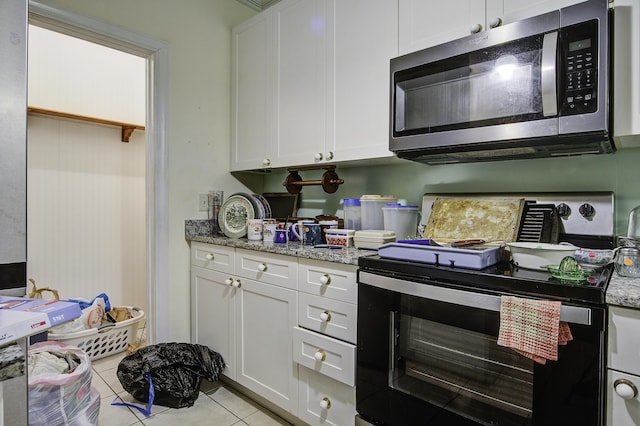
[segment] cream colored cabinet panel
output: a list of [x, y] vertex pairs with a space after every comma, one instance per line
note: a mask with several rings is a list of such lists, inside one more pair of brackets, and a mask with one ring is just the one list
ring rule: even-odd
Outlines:
[[346, 426], [354, 425], [356, 412], [355, 407], [356, 396], [355, 388], [338, 382], [304, 367], [300, 365], [299, 372], [299, 418], [311, 425], [323, 425]]
[[200, 267], [230, 274], [234, 274], [235, 270], [235, 249], [231, 247], [220, 246], [195, 242], [191, 242], [191, 264]]
[[297, 291], [245, 279], [242, 283], [239, 291], [236, 296], [236, 320], [238, 345], [237, 349], [236, 378], [237, 382], [291, 413], [297, 415], [298, 401], [298, 385], [297, 366], [293, 360], [292, 350], [293, 328], [297, 322]]
[[343, 342], [299, 327], [295, 327], [293, 337], [293, 353], [294, 359], [297, 363], [341, 382], [350, 386], [355, 386], [355, 371], [356, 349], [355, 345]]
[[299, 292], [299, 308], [298, 321], [299, 325], [308, 329], [334, 337], [352, 343], [356, 343], [357, 306], [355, 304], [347, 303], [325, 297]]
[[335, 13], [334, 23], [335, 55], [335, 73], [329, 85], [330, 97], [335, 99], [335, 106], [328, 120], [334, 121], [335, 134], [333, 138], [329, 137], [325, 157], [333, 151], [335, 161], [359, 160], [365, 156], [369, 158], [389, 157], [393, 155], [388, 149], [389, 141], [389, 60], [398, 55], [398, 0], [379, 0], [375, 2], [375, 8], [370, 0], [331, 0]]
[[322, 158], [314, 159], [317, 154], [323, 156], [326, 138], [328, 133], [326, 122], [327, 101], [325, 88], [327, 83], [327, 44], [328, 26], [332, 24], [327, 18], [324, 0], [283, 0], [272, 7], [273, 11], [275, 42], [274, 46], [275, 74], [275, 139], [276, 149], [272, 166], [287, 166], [320, 162]]
[[264, 12], [233, 28], [232, 35], [232, 131], [231, 171], [239, 170], [256, 169], [270, 166], [270, 159], [273, 149], [273, 83], [272, 16], [271, 12]]
[[[640, 397], [637, 390], [640, 389], [640, 376], [636, 376], [619, 372], [614, 370], [609, 370], [607, 381], [607, 425], [612, 426], [636, 426], [640, 424]], [[635, 397], [633, 391], [635, 389]]]
[[357, 302], [357, 290], [356, 275], [357, 267], [353, 265], [331, 263], [307, 259], [299, 259], [299, 276], [298, 281], [299, 289], [304, 292], [334, 299], [354, 304]]
[[615, 53], [613, 67], [614, 73], [613, 100], [614, 104], [613, 137], [617, 148], [631, 148], [640, 147], [640, 0], [615, 0], [614, 17], [614, 49]]
[[469, 35], [471, 31], [479, 26], [483, 29], [485, 28], [485, 0], [453, 0], [445, 1], [399, 0], [399, 51], [400, 55], [419, 50]]
[[297, 290], [297, 270], [298, 266], [295, 258], [288, 256], [274, 254], [241, 249], [237, 249], [236, 254], [236, 274], [242, 277]]
[[499, 0], [502, 5], [502, 10], [492, 13], [488, 5], [487, 10], [488, 20], [500, 16], [504, 24], [509, 23], [557, 10], [580, 2], [584, 0]]
[[221, 355], [225, 361], [226, 367], [223, 374], [235, 381], [236, 375], [235, 363], [236, 359], [235, 322], [235, 303], [234, 299], [237, 289], [230, 285], [231, 279], [228, 274], [198, 267], [192, 265], [191, 272], [191, 306], [192, 342], [207, 346]]
[[635, 375], [640, 375], [640, 310], [625, 308], [614, 306], [609, 306], [609, 312], [608, 323], [609, 327], [608, 332], [608, 352], [609, 354], [608, 367]]

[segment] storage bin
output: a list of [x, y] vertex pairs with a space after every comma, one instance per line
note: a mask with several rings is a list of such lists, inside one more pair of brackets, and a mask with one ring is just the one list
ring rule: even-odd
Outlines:
[[397, 199], [392, 196], [372, 195], [364, 195], [360, 198], [361, 210], [361, 222], [362, 230], [380, 230], [384, 229], [384, 224], [382, 207], [387, 204], [397, 202]]
[[407, 206], [396, 203], [387, 204], [383, 207], [384, 229], [394, 232], [398, 240], [409, 239], [416, 238], [418, 222], [418, 216], [419, 210], [418, 206], [414, 205]]
[[93, 361], [126, 350], [129, 345], [135, 342], [139, 325], [145, 318], [145, 314], [143, 310], [133, 307], [126, 306], [133, 318], [96, 328], [65, 334], [57, 334], [49, 332], [48, 337], [49, 341], [58, 341], [75, 346], [85, 351]]
[[361, 204], [360, 199], [356, 198], [345, 198], [343, 202], [344, 220], [344, 228], [348, 229], [357, 230], [361, 230]]

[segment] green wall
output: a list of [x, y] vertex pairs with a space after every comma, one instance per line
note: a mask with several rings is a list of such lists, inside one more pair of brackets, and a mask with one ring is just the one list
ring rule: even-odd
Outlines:
[[[470, 192], [544, 192], [613, 191], [615, 195], [615, 231], [618, 236], [626, 234], [629, 210], [640, 204], [640, 148], [620, 150], [610, 155], [589, 155], [559, 158], [431, 166], [405, 161], [391, 165], [353, 167], [337, 165], [336, 172], [345, 182], [334, 194], [327, 194], [318, 186], [307, 186], [301, 191], [303, 206], [306, 200], [326, 200], [325, 213], [333, 213], [340, 208], [340, 199], [347, 197], [358, 197], [363, 194], [390, 194], [406, 199], [409, 204], [420, 204], [422, 193]], [[284, 172], [264, 176], [264, 192], [277, 192], [286, 191], [282, 184], [288, 175]], [[304, 180], [320, 179], [322, 171], [299, 172]]]

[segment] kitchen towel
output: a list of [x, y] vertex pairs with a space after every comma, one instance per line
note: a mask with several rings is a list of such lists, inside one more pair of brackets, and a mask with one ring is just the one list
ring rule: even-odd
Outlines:
[[545, 364], [547, 360], [558, 360], [558, 345], [566, 345], [568, 341], [573, 340], [568, 324], [560, 321], [561, 302], [536, 300], [505, 296], [501, 296], [500, 325], [498, 340], [498, 345], [512, 348], [521, 354], [541, 364]]

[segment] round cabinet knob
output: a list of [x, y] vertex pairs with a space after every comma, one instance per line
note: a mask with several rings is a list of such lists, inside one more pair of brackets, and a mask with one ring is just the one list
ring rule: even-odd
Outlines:
[[240, 280], [233, 280], [232, 285], [235, 288], [239, 288], [241, 287], [241, 283]]
[[331, 316], [330, 312], [326, 311], [325, 311], [321, 313], [320, 316], [321, 321], [325, 322], [329, 322], [331, 320]]
[[332, 160], [334, 157], [334, 153], [330, 151], [326, 154], [326, 160]]
[[265, 272], [267, 269], [267, 265], [264, 263], [260, 263], [257, 268], [261, 272]]
[[233, 282], [233, 279], [231, 278], [227, 278], [224, 282], [226, 285], [231, 286], [232, 286]]
[[323, 159], [323, 154], [321, 153], [317, 153], [314, 155], [314, 159], [317, 161], [319, 161]]
[[329, 285], [331, 281], [331, 279], [329, 275], [327, 274], [323, 274], [320, 278], [319, 280], [321, 284], [325, 285]]
[[471, 34], [475, 34], [481, 32], [483, 28], [481, 24], [475, 24], [470, 28], [470, 32]]
[[264, 160], [263, 158], [262, 165], [266, 167], [266, 166], [270, 166], [271, 162], [271, 160], [269, 158], [265, 158]]
[[615, 392], [621, 397], [626, 400], [634, 399], [638, 394], [638, 390], [636, 386], [630, 381], [625, 379], [617, 379], [613, 384]]
[[588, 219], [592, 218], [595, 214], [595, 208], [591, 205], [587, 203], [585, 203], [580, 206], [579, 211], [579, 212], [584, 218]]
[[328, 397], [324, 397], [321, 401], [320, 403], [320, 407], [323, 409], [330, 409], [331, 407], [331, 402], [329, 398]]
[[490, 28], [495, 28], [500, 26], [503, 22], [501, 18], [499, 17], [495, 17], [489, 21], [489, 24]]
[[314, 357], [317, 361], [321, 362], [325, 361], [326, 357], [326, 353], [322, 350], [318, 350], [314, 355]]
[[212, 253], [207, 253], [205, 257], [208, 260], [213, 260], [214, 258], [214, 254]]
[[571, 208], [565, 203], [561, 203], [556, 207], [558, 213], [561, 217], [566, 219], [571, 213]]

